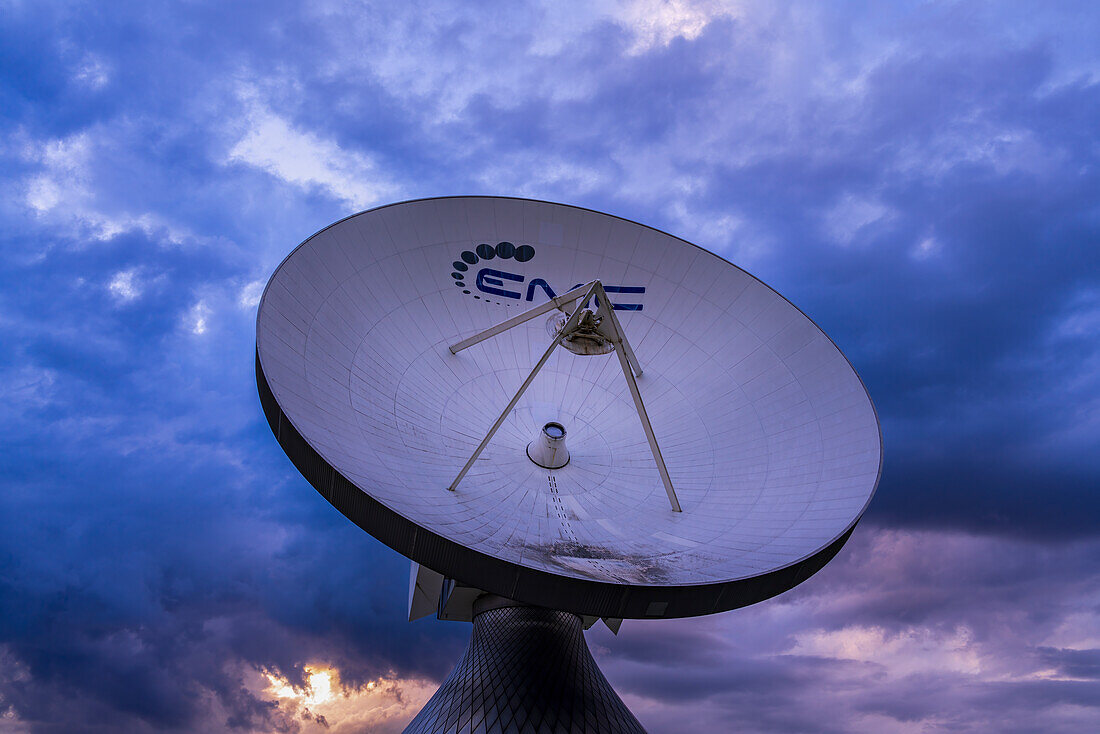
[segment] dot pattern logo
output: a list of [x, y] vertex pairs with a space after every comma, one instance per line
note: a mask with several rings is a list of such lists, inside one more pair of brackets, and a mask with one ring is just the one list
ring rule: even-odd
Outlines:
[[[450, 275], [454, 280], [457, 287], [462, 288], [463, 294], [469, 295], [473, 293], [466, 286], [467, 276], [471, 275], [470, 266], [475, 265], [481, 262], [499, 258], [503, 260], [513, 259], [521, 263], [529, 262], [535, 255], [535, 249], [530, 245], [515, 246], [512, 242], [502, 241], [493, 246], [487, 243], [481, 243], [471, 250], [464, 250], [452, 264], [453, 270]], [[473, 294], [475, 299], [500, 304], [500, 301], [492, 301], [479, 295]]]

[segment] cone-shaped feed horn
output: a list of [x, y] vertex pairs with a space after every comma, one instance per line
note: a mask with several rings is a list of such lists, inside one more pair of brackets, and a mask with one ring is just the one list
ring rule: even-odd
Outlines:
[[565, 442], [566, 431], [562, 424], [555, 422], [548, 422], [541, 428], [536, 437], [527, 447], [527, 455], [535, 463], [543, 468], [556, 469], [564, 466], [569, 462], [570, 458]]

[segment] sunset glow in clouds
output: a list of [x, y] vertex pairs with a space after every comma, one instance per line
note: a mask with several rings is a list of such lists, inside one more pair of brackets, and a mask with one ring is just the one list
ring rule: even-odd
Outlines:
[[866, 383], [882, 420], [887, 459], [879, 492], [846, 549], [820, 573], [787, 595], [708, 619], [625, 623], [617, 638], [598, 626], [585, 634], [605, 674], [650, 732], [1080, 732], [1100, 729], [1100, 216], [1100, 53], [1100, 12], [1094, 4], [657, 2], [493, 3], [86, 3], [0, 2], [0, 414], [6, 430], [0, 470], [0, 732], [399, 732], [460, 657], [470, 625], [406, 619], [407, 562], [350, 524], [310, 488], [285, 457], [262, 419], [254, 378], [255, 310], [264, 282], [287, 252], [315, 231], [362, 208], [423, 195], [486, 194], [530, 196], [608, 211], [680, 235], [741, 265], [792, 300], [834, 338]]
[[383, 677], [354, 686], [344, 686], [336, 668], [308, 665], [303, 668], [304, 682], [299, 686], [277, 673], [267, 672], [262, 675], [268, 685], [259, 693], [261, 699], [275, 702], [274, 715], [303, 732], [400, 731], [434, 692], [436, 685], [430, 681], [404, 681]]

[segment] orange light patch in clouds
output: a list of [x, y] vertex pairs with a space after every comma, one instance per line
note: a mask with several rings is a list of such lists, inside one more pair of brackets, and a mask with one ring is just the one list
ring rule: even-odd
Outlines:
[[275, 671], [263, 671], [261, 697], [276, 704], [284, 717], [299, 722], [301, 734], [340, 734], [367, 730], [381, 733], [400, 732], [436, 690], [437, 684], [430, 681], [383, 676], [356, 687], [344, 685], [336, 667], [317, 664], [305, 666], [305, 686], [294, 686], [286, 677]]

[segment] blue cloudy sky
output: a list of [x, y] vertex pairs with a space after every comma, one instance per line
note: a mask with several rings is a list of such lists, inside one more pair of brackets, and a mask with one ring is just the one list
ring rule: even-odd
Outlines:
[[0, 0], [0, 732], [398, 732], [462, 653], [468, 625], [404, 620], [407, 562], [351, 525], [312, 490], [283, 455], [262, 418], [253, 378], [254, 310], [265, 279], [291, 247], [332, 221], [377, 204], [425, 196], [476, 193], [529, 196], [605, 210], [681, 235], [736, 262], [794, 300], [834, 338], [864, 378], [882, 416], [887, 462], [877, 498], [850, 543], [830, 566], [795, 591], [754, 607], [699, 620], [626, 623], [618, 637], [594, 628], [587, 637], [607, 676], [650, 732], [1077, 732], [1100, 729], [1100, 48], [1100, 6], [1088, 2], [799, 3], [626, 0], [619, 2], [68, 2]]

